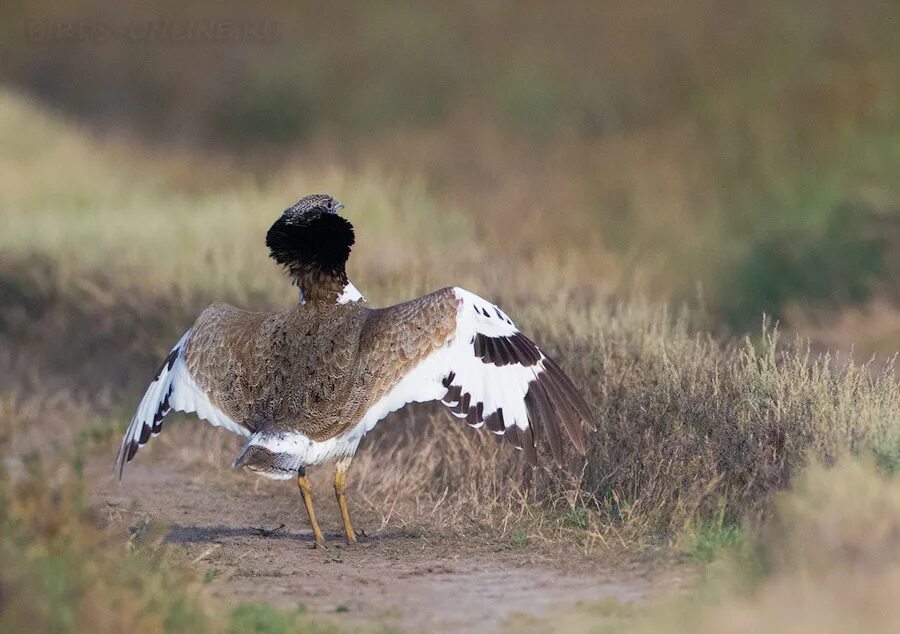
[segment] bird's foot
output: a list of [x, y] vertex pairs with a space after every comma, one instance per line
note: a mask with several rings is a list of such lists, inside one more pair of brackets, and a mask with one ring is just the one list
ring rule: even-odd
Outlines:
[[366, 548], [371, 545], [368, 541], [368, 537], [364, 531], [353, 531], [355, 532], [345, 535], [345, 542], [341, 547], [352, 548]]

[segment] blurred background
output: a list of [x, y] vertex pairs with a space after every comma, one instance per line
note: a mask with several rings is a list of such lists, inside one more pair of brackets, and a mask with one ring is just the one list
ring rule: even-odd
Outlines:
[[[900, 343], [900, 116], [900, 6], [891, 0], [775, 1], [693, 0], [679, 4], [650, 0], [554, 4], [543, 2], [463, 2], [451, 9], [443, 2], [270, 3], [259, 5], [225, 1], [212, 8], [163, 0], [128, 5], [110, 0], [6, 2], [0, 10], [0, 67], [8, 138], [24, 125], [10, 109], [44, 110], [78, 127], [82, 135], [118, 146], [117, 163], [144, 152], [163, 165], [167, 190], [188, 195], [248, 182], [265, 189], [277, 175], [333, 170], [416, 183], [434, 202], [433, 214], [458, 216], [473, 239], [454, 246], [492, 254], [482, 265], [513, 268], [523, 263], [619, 294], [643, 293], [700, 306], [715, 326], [735, 332], [758, 330], [763, 312], [825, 345], [854, 345], [866, 352], [895, 351]], [[47, 207], [48, 194], [13, 196], [7, 191], [6, 217], [24, 206]], [[269, 217], [306, 191], [283, 190], [272, 208], [253, 210]]]
[[[573, 458], [570, 472], [539, 468], [529, 491], [519, 487], [521, 464], [512, 448], [453, 424], [435, 407], [406, 408], [365, 441], [351, 478], [355, 522], [395, 535], [400, 553], [452, 540], [518, 556], [562, 560], [558, 552], [643, 553], [660, 566], [713, 561], [747, 545], [743, 558], [709, 596], [737, 587], [737, 606], [704, 631], [727, 631], [735, 613], [753, 632], [820, 620], [822, 631], [890, 631], [900, 618], [900, 481], [900, 386], [892, 359], [900, 347], [900, 5], [896, 0], [720, 0], [569, 2], [243, 2], [224, 0], [213, 6], [167, 0], [10, 0], [0, 3], [0, 631], [107, 632], [295, 631], [298, 617], [234, 601], [269, 601], [270, 579], [287, 578], [272, 547], [292, 557], [304, 521], [292, 488], [249, 484], [250, 475], [227, 471], [241, 441], [202, 424], [174, 424], [140, 454], [125, 488], [111, 482], [111, 463], [126, 423], [158, 364], [206, 305], [219, 300], [262, 311], [296, 303], [296, 291], [267, 255], [262, 236], [282, 210], [309, 192], [332, 192], [358, 231], [348, 275], [374, 306], [384, 306], [448, 285], [461, 285], [498, 303], [563, 366], [583, 392], [599, 423], [585, 461]], [[256, 517], [283, 518], [291, 538], [270, 541], [262, 564], [256, 535], [236, 539]], [[679, 617], [639, 631], [699, 631], [682, 619], [699, 614], [691, 602]], [[207, 527], [221, 549], [212, 555], [176, 523]], [[304, 576], [286, 591], [292, 601], [316, 601]], [[253, 629], [243, 621], [264, 618], [281, 626]], [[585, 618], [632, 613], [606, 606]], [[229, 601], [209, 604], [198, 587]]]

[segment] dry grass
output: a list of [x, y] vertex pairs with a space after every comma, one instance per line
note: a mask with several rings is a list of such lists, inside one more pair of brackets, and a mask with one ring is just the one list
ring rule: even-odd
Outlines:
[[[773, 520], [750, 545], [750, 550], [718, 574], [711, 583], [722, 583], [718, 592], [674, 611], [679, 628], [700, 632], [791, 632], [798, 631], [837, 632], [854, 631], [892, 632], [900, 615], [895, 598], [900, 584], [900, 563], [897, 540], [900, 533], [900, 482], [869, 465], [847, 460], [834, 469], [817, 467], [804, 474], [789, 493], [779, 495]], [[669, 631], [673, 622], [671, 613], [662, 619], [653, 619], [638, 631]]]
[[[742, 544], [719, 557], [699, 586], [684, 595], [644, 609], [611, 601], [593, 605], [581, 605], [548, 619], [530, 623], [534, 631], [585, 632], [670, 632], [674, 631], [750, 633], [755, 632], [894, 632], [900, 613], [896, 600], [900, 575], [897, 540], [900, 533], [900, 481], [868, 462], [852, 459], [827, 468], [818, 464], [807, 470], [788, 491], [777, 494], [774, 515], [766, 525], [749, 531]], [[520, 623], [510, 623], [511, 629], [521, 629]]]

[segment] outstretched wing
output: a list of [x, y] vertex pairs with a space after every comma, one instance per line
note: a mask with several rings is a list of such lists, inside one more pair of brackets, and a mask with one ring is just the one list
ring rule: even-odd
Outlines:
[[240, 435], [250, 436], [250, 430], [234, 421], [212, 402], [209, 396], [198, 384], [191, 374], [185, 362], [186, 350], [193, 331], [189, 330], [174, 347], [160, 367], [141, 400], [124, 436], [116, 461], [117, 478], [121, 479], [125, 464], [133, 459], [138, 449], [161, 432], [164, 417], [171, 411], [195, 412], [198, 417], [206, 420], [215, 426], [220, 426]]
[[386, 352], [372, 357], [377, 363], [402, 369], [393, 382], [362, 416], [363, 429], [367, 431], [388, 414], [409, 402], [440, 400], [456, 416], [475, 428], [486, 427], [496, 435], [504, 435], [525, 452], [528, 462], [535, 464], [539, 439], [546, 440], [555, 459], [562, 460], [564, 433], [580, 453], [585, 453], [583, 427], [594, 428], [592, 413], [577, 389], [559, 366], [532, 341], [518, 330], [510, 318], [495, 305], [461, 288], [450, 288], [384, 311], [378, 321], [378, 340], [391, 342]]

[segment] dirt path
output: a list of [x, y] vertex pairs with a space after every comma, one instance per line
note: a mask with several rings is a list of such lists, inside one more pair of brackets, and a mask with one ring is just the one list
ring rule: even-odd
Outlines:
[[[679, 581], [670, 571], [661, 574], [645, 565], [607, 571], [600, 562], [572, 556], [568, 562], [524, 550], [509, 550], [497, 545], [433, 539], [390, 530], [374, 531], [380, 522], [359, 512], [355, 520], [359, 528], [369, 527], [370, 535], [361, 548], [343, 548], [337, 529], [340, 525], [329, 486], [321, 478], [316, 482], [321, 522], [331, 545], [326, 551], [311, 549], [312, 538], [296, 490], [287, 482], [257, 481], [253, 476], [180, 465], [170, 457], [164, 464], [146, 457], [131, 464], [122, 486], [112, 480], [108, 456], [91, 457], [86, 468], [93, 487], [92, 505], [113, 519], [132, 525], [146, 519], [168, 527], [167, 540], [185, 547], [193, 563], [208, 576], [210, 590], [216, 595], [248, 601], [266, 601], [290, 610], [303, 606], [311, 613], [336, 614], [412, 631], [447, 632], [508, 630], [509, 619], [538, 618], [559, 612], [579, 602], [597, 602], [612, 598], [627, 603], [658, 594]], [[266, 537], [253, 527], [271, 529], [282, 524], [286, 527]]]

